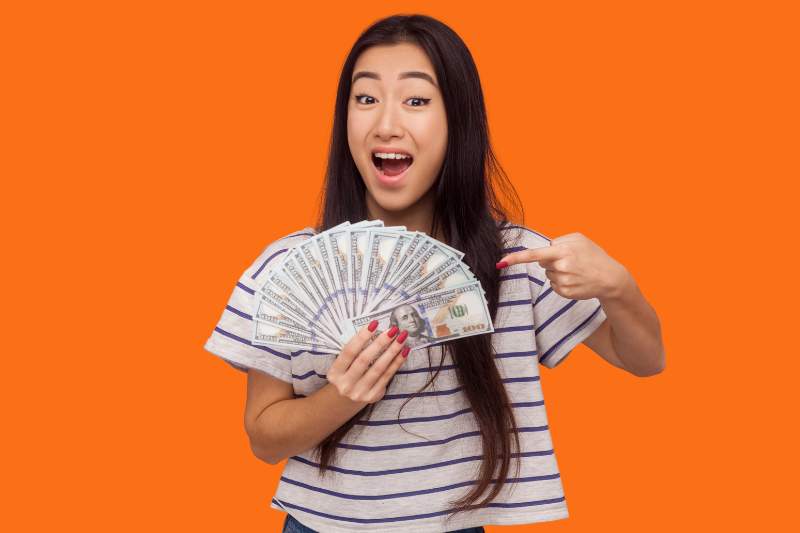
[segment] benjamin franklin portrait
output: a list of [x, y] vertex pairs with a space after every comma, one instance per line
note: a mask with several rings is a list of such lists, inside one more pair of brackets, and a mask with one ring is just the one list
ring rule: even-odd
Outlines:
[[435, 341], [435, 339], [425, 334], [426, 329], [425, 323], [415, 308], [411, 305], [402, 305], [393, 310], [390, 316], [390, 326], [397, 326], [401, 332], [404, 330], [408, 332], [408, 340], [405, 342], [412, 347], [416, 345]]

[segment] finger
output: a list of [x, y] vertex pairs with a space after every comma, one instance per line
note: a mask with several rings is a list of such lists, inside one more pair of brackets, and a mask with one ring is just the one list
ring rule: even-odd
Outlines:
[[390, 329], [379, 335], [367, 346], [361, 350], [357, 357], [352, 362], [349, 368], [344, 376], [352, 382], [357, 382], [366, 372], [371, 364], [393, 341], [399, 330], [396, 326], [392, 326]]
[[407, 332], [402, 332], [395, 336], [394, 342], [391, 342], [385, 350], [372, 364], [356, 386], [357, 392], [361, 392], [362, 386], [364, 392], [370, 392], [375, 388], [375, 384], [379, 382], [386, 372], [391, 366], [397, 357], [405, 359], [400, 352], [405, 351], [406, 356], [410, 348], [404, 344], [407, 336]]
[[369, 396], [372, 397], [378, 394], [380, 390], [384, 389], [392, 378], [407, 359], [408, 351], [411, 348], [407, 346], [402, 349], [400, 354], [395, 355], [388, 365], [384, 372], [369, 391]]
[[374, 332], [378, 325], [378, 321], [373, 320], [370, 324], [361, 328], [343, 347], [339, 355], [332, 364], [331, 368], [339, 371], [343, 374], [347, 370], [362, 351], [372, 337]]
[[563, 256], [563, 250], [558, 246], [551, 245], [533, 249], [529, 249], [511, 253], [503, 257], [497, 264], [498, 270], [515, 264], [532, 262], [537, 261], [553, 261]]
[[384, 352], [372, 363], [367, 373], [372, 378], [372, 382], [376, 381], [386, 370], [397, 355], [406, 348], [410, 351], [410, 347], [405, 346], [405, 341], [407, 337], [407, 332], [403, 331], [394, 337], [394, 342], [391, 342]]

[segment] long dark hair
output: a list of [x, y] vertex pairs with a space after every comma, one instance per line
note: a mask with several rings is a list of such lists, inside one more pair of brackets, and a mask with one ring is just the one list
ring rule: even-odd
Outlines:
[[[495, 264], [501, 256], [505, 244], [501, 231], [513, 221], [523, 224], [524, 212], [518, 196], [492, 151], [482, 90], [476, 66], [466, 45], [450, 27], [431, 17], [417, 14], [391, 16], [377, 21], [360, 35], [346, 59], [339, 79], [329, 157], [317, 230], [324, 231], [345, 221], [354, 222], [368, 218], [364, 184], [347, 143], [347, 114], [354, 66], [360, 54], [371, 46], [410, 42], [422, 47], [433, 65], [446, 108], [448, 139], [445, 159], [433, 187], [436, 191], [433, 224], [430, 235], [442, 235], [447, 244], [465, 252], [464, 260], [482, 284], [492, 316], [496, 317], [500, 279]], [[474, 412], [483, 439], [483, 462], [475, 489], [453, 504], [449, 518], [469, 509], [484, 506], [495, 498], [507, 480], [512, 456], [516, 455], [518, 475], [520, 446], [516, 422], [505, 388], [495, 364], [490, 335], [478, 335], [450, 342], [443, 347], [450, 350], [459, 380]], [[374, 404], [370, 404], [318, 444], [317, 451], [322, 476], [334, 461], [337, 445], [359, 419], [369, 419]], [[497, 480], [487, 498], [475, 504], [497, 476]], [[433, 382], [441, 369], [445, 351], [436, 371], [420, 393]], [[511, 451], [512, 435], [517, 451]]]

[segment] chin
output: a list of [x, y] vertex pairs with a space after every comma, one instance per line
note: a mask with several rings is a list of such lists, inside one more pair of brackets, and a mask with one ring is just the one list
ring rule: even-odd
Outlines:
[[382, 210], [393, 212], [400, 212], [405, 210], [415, 203], [416, 199], [408, 197], [408, 195], [398, 194], [387, 195], [387, 194], [372, 195], [375, 202]]

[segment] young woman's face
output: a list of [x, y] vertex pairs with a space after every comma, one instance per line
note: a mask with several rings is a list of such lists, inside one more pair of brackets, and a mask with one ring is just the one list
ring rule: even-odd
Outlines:
[[[441, 168], [447, 145], [447, 125], [445, 108], [432, 65], [422, 48], [415, 44], [402, 43], [394, 45], [371, 47], [362, 53], [355, 64], [352, 87], [348, 107], [348, 141], [352, 156], [367, 188], [368, 202], [375, 202], [386, 211], [402, 211], [415, 204], [432, 186]], [[374, 153], [401, 152], [410, 155], [411, 159], [380, 160], [381, 169], [375, 166]], [[411, 165], [403, 170], [409, 160]]]

